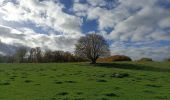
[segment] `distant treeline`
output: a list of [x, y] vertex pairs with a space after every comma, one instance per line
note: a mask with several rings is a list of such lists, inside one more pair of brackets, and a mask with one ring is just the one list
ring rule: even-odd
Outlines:
[[16, 50], [16, 52], [12, 55], [0, 55], [0, 63], [48, 63], [55, 62], [53, 63], [58, 62], [83, 62], [88, 60], [84, 58], [83, 57], [79, 57], [69, 52], [59, 51], [52, 51], [50, 50], [42, 51], [40, 47], [33, 48], [29, 49], [25, 47], [21, 47]]

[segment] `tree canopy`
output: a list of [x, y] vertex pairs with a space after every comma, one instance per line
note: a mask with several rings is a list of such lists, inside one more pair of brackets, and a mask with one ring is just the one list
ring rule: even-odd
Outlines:
[[75, 46], [76, 46], [75, 50], [75, 54], [79, 56], [89, 58], [87, 59], [91, 60], [91, 63], [94, 64], [95, 64], [97, 59], [101, 56], [109, 56], [110, 54], [109, 45], [106, 40], [105, 40], [103, 36], [96, 34], [89, 34], [80, 38]]

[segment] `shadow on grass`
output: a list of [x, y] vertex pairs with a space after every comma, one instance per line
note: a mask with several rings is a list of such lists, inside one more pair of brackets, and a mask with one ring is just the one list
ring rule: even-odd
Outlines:
[[147, 66], [136, 64], [121, 63], [99, 63], [92, 65], [93, 64], [89, 64], [92, 66], [99, 67], [114, 68], [124, 69], [137, 70], [149, 71], [164, 72], [170, 72], [170, 69], [164, 68], [159, 67], [161, 68], [149, 66]]

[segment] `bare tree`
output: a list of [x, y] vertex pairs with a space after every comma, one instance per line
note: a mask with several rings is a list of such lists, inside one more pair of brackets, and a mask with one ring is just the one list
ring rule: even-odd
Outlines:
[[82, 61], [86, 61], [86, 59], [81, 58], [83, 57], [78, 57], [69, 52], [59, 51], [61, 50], [54, 51], [48, 50], [44, 52], [43, 61], [44, 62], [73, 62]]
[[15, 56], [15, 60], [16, 58], [17, 62], [24, 62], [24, 58], [27, 52], [27, 48], [25, 47], [19, 47], [16, 51]]
[[30, 52], [28, 53], [30, 54], [29, 57], [29, 61], [32, 62], [41, 62], [42, 60], [42, 52], [40, 47], [35, 47], [37, 48], [31, 48]]
[[29, 54], [29, 62], [35, 62], [35, 48], [31, 48]]
[[36, 47], [35, 49], [36, 61], [37, 62], [41, 62], [42, 60], [42, 52], [40, 47]]
[[89, 34], [85, 36], [84, 36], [79, 39], [77, 44], [76, 45], [75, 54], [82, 57], [86, 57], [91, 60], [91, 63], [94, 64], [95, 64], [97, 59], [101, 56], [109, 56], [110, 54], [109, 45], [105, 39], [100, 35], [94, 34]]
[[46, 50], [43, 57], [43, 61], [46, 62], [52, 62], [53, 58], [52, 60], [52, 51], [51, 50], [47, 50], [47, 52]]

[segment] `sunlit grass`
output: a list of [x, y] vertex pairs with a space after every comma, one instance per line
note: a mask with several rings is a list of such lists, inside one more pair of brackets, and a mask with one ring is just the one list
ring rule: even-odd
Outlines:
[[[50, 63], [40, 64], [0, 64], [0, 100], [115, 100], [153, 100], [166, 99], [170, 99], [170, 63], [148, 62], [118, 62], [115, 63], [91, 65], [87, 63], [56, 63], [48, 64]], [[126, 74], [124, 77], [117, 77], [117, 76]]]

